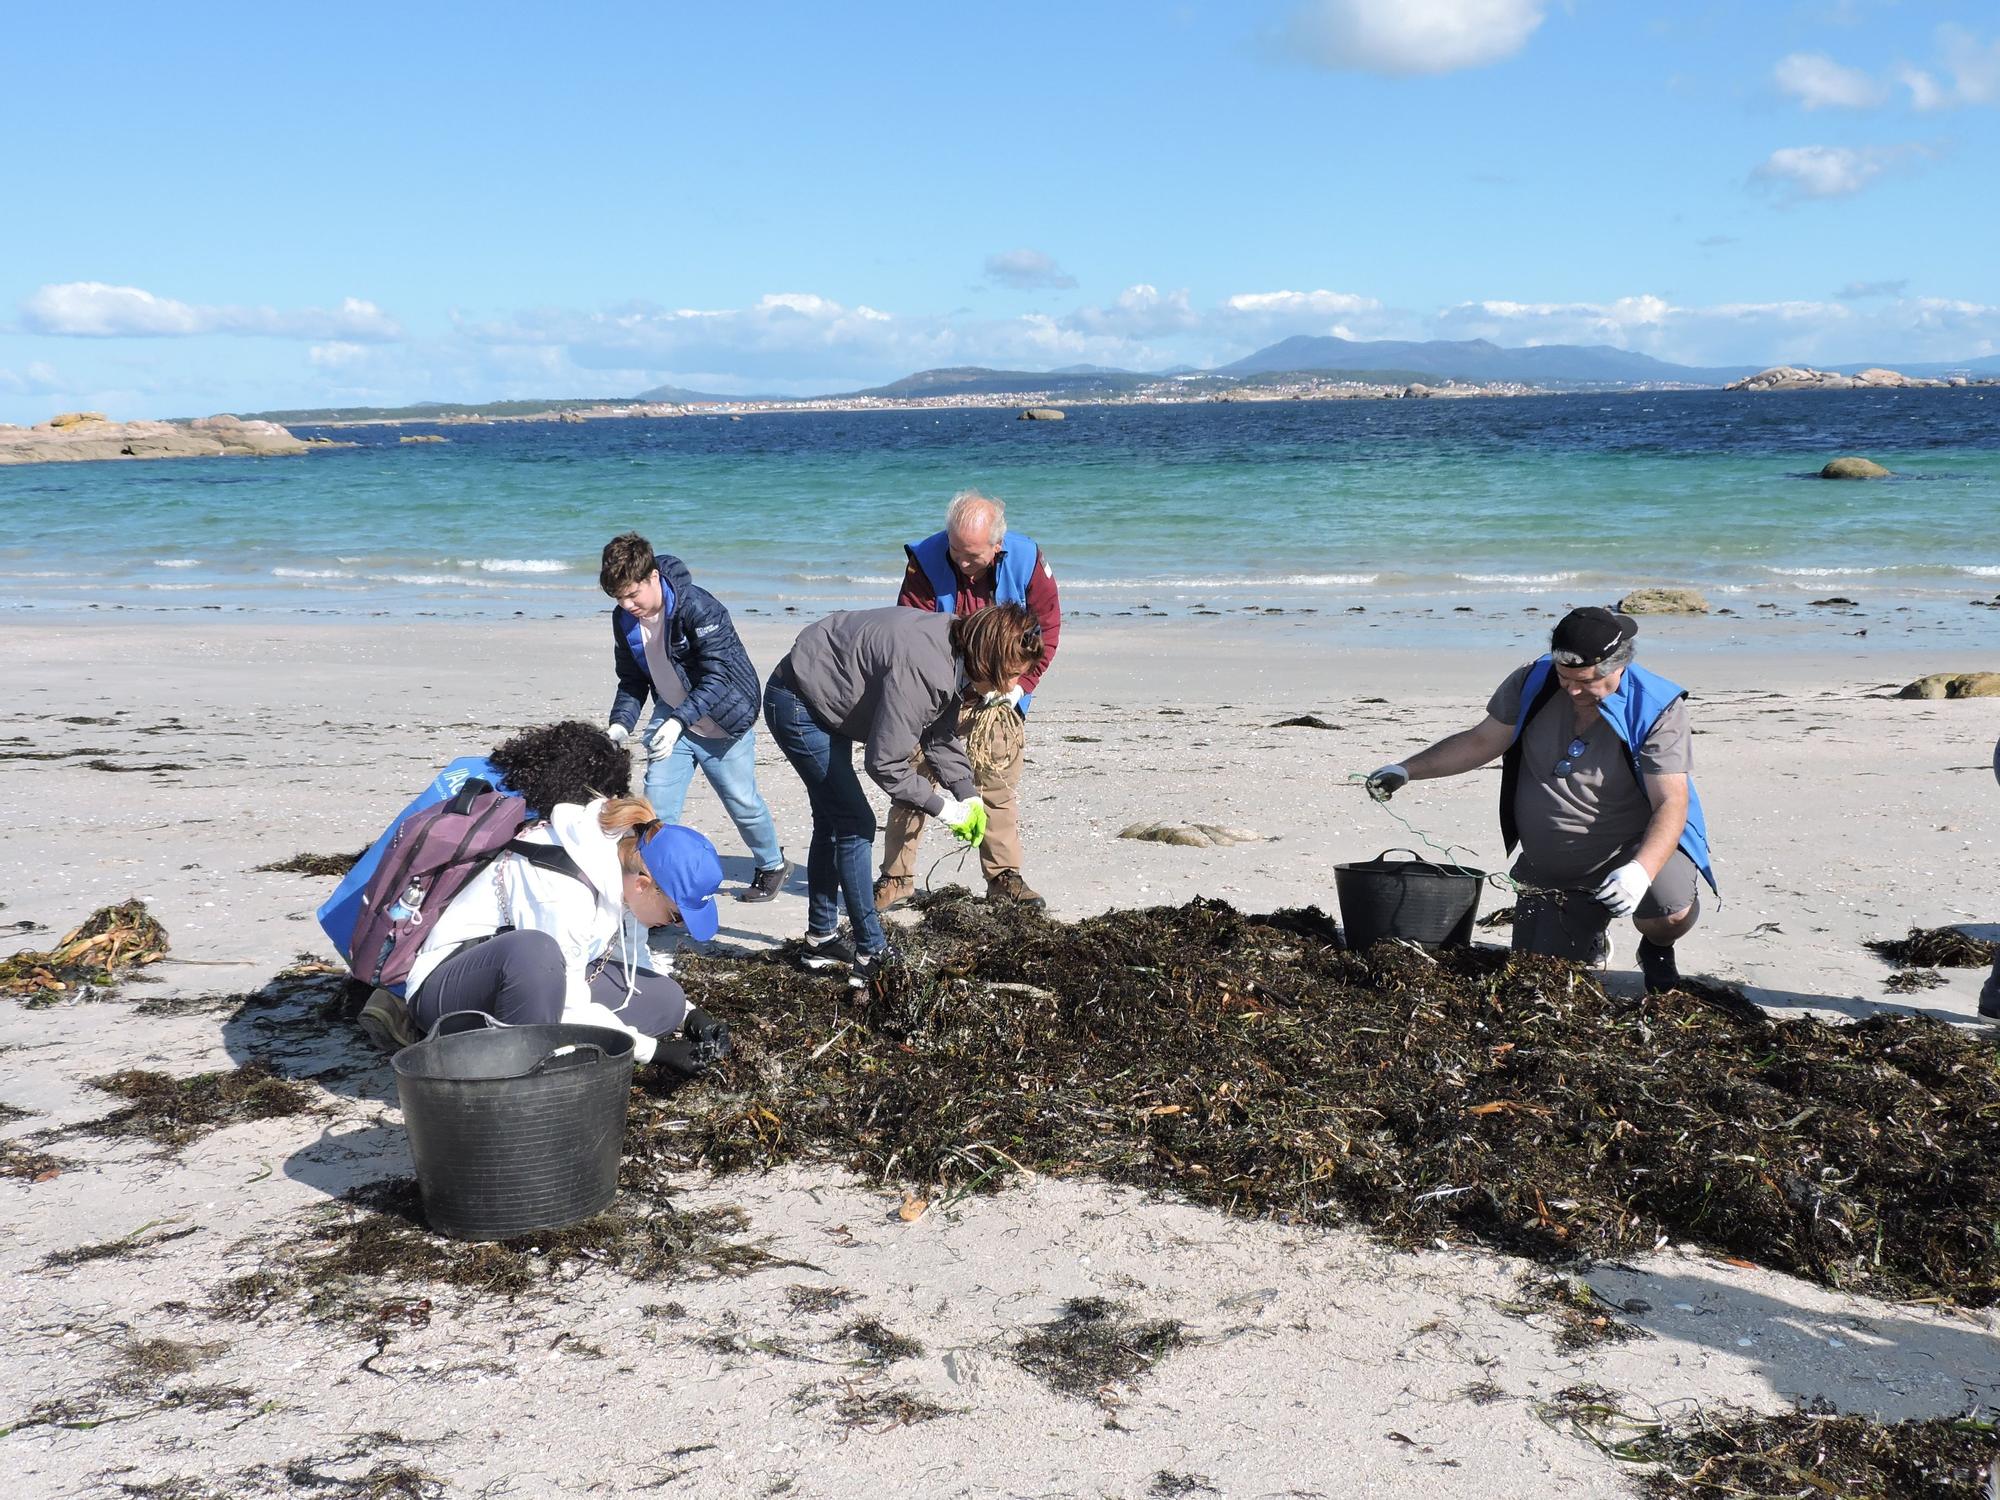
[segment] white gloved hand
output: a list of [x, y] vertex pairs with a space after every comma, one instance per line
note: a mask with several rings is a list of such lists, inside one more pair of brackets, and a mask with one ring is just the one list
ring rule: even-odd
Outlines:
[[1602, 903], [1616, 916], [1626, 916], [1631, 914], [1650, 889], [1653, 879], [1638, 862], [1628, 862], [1612, 871], [1595, 893], [1595, 898]]
[[1386, 802], [1409, 781], [1409, 773], [1401, 763], [1395, 763], [1383, 767], [1370, 774], [1365, 781], [1366, 789], [1372, 797], [1379, 801]]
[[627, 726], [619, 723], [613, 723], [605, 730], [607, 739], [615, 746], [623, 746], [630, 737], [630, 731]]
[[649, 760], [662, 760], [672, 753], [684, 728], [680, 720], [669, 717], [647, 733], [645, 742]]

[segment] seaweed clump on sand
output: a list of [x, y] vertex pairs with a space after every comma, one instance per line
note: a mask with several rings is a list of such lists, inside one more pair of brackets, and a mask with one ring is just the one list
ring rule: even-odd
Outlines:
[[1990, 1042], [1922, 1016], [1881, 1016], [1839, 1027], [1808, 1018], [1773, 1024], [1737, 992], [1720, 989], [1614, 998], [1585, 969], [1535, 956], [1474, 949], [1429, 953], [1391, 942], [1358, 954], [1319, 939], [1327, 927], [1292, 914], [1252, 919], [1216, 902], [1112, 913], [1072, 925], [958, 894], [930, 898], [864, 1010], [839, 1003], [845, 992], [772, 959], [688, 961], [683, 982], [732, 1022], [737, 1053], [705, 1085], [675, 1098], [685, 1130], [652, 1133], [643, 1146], [668, 1167], [756, 1170], [806, 1156], [833, 1160], [875, 1180], [935, 1187], [929, 1196], [996, 1187], [1018, 1172], [1089, 1176], [1290, 1223], [1365, 1223], [1399, 1246], [1475, 1241], [1557, 1264], [1631, 1255], [1677, 1240], [1847, 1289], [1985, 1305], [2000, 1299], [2000, 1054]]
[[397, 1323], [428, 1323], [431, 1301], [388, 1294], [439, 1289], [512, 1300], [555, 1290], [594, 1270], [613, 1270], [633, 1280], [713, 1279], [798, 1263], [778, 1259], [744, 1237], [748, 1220], [733, 1207], [684, 1212], [627, 1191], [607, 1212], [578, 1224], [494, 1242], [465, 1242], [436, 1235], [425, 1224], [417, 1182], [405, 1177], [361, 1186], [319, 1211], [298, 1235], [260, 1248], [261, 1268], [223, 1284], [209, 1309], [214, 1314], [254, 1322], [275, 1307], [301, 1308], [315, 1322], [372, 1324], [378, 1333]]
[[253, 873], [285, 873], [319, 877], [343, 877], [367, 852], [367, 848], [347, 854], [324, 854], [300, 853], [283, 860], [254, 866]]
[[1652, 1468], [1637, 1483], [1641, 1492], [1658, 1500], [1732, 1500], [1745, 1496], [1839, 1496], [1846, 1500], [1985, 1500], [2000, 1484], [2000, 1435], [1990, 1417], [1932, 1418], [1887, 1422], [1867, 1417], [1796, 1410], [1775, 1415], [1728, 1407], [1710, 1408], [1689, 1419], [1661, 1423], [1634, 1420], [1591, 1390], [1580, 1403], [1558, 1397], [1554, 1413], [1564, 1415], [1614, 1457]]
[[314, 1108], [315, 1092], [309, 1086], [276, 1074], [267, 1064], [253, 1061], [234, 1069], [206, 1072], [182, 1078], [148, 1070], [126, 1070], [89, 1080], [93, 1087], [127, 1101], [126, 1107], [73, 1128], [84, 1133], [109, 1138], [140, 1137], [167, 1148], [177, 1148], [225, 1126], [245, 1121], [298, 1115]]
[[1865, 946], [1899, 968], [1976, 968], [1990, 965], [2000, 953], [2000, 944], [1972, 937], [1954, 926], [1929, 929], [1911, 928], [1906, 938], [1869, 941]]
[[46, 951], [25, 950], [0, 960], [0, 995], [21, 999], [31, 1008], [90, 994], [92, 988], [112, 986], [131, 971], [158, 961], [169, 949], [168, 933], [139, 899], [132, 899], [98, 910]]
[[1190, 1342], [1180, 1322], [1171, 1319], [1143, 1320], [1132, 1318], [1120, 1304], [1098, 1296], [1067, 1301], [1055, 1319], [1024, 1334], [1013, 1346], [1013, 1359], [1025, 1370], [1063, 1395], [1101, 1400], [1117, 1386], [1130, 1386], [1152, 1370], [1159, 1360]]

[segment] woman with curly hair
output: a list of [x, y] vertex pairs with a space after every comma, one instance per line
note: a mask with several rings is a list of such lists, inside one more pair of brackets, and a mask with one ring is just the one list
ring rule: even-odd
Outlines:
[[599, 797], [625, 797], [630, 790], [631, 766], [627, 751], [607, 740], [601, 728], [573, 719], [523, 729], [494, 747], [487, 758], [509, 790], [523, 798], [530, 808], [545, 814], [559, 804], [585, 804]]

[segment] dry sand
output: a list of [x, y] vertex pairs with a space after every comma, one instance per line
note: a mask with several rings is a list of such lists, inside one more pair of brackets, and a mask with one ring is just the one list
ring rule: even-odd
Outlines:
[[[1508, 1315], [1525, 1263], [1478, 1251], [1393, 1255], [1364, 1235], [1248, 1223], [1083, 1182], [1046, 1180], [901, 1221], [901, 1189], [800, 1172], [686, 1183], [685, 1205], [737, 1204], [770, 1253], [805, 1264], [738, 1279], [658, 1287], [584, 1270], [552, 1307], [452, 1302], [383, 1349], [294, 1320], [216, 1323], [199, 1310], [217, 1283], [258, 1265], [262, 1246], [350, 1183], [408, 1173], [391, 1076], [358, 1036], [315, 1057], [356, 1066], [321, 1089], [323, 1114], [229, 1127], [164, 1162], [128, 1142], [63, 1141], [76, 1165], [48, 1182], [0, 1182], [0, 1272], [15, 1291], [0, 1337], [0, 1430], [52, 1397], [103, 1395], [131, 1339], [217, 1342], [196, 1371], [106, 1403], [100, 1426], [16, 1425], [0, 1446], [22, 1496], [103, 1494], [184, 1475], [234, 1495], [310, 1487], [309, 1472], [351, 1478], [392, 1457], [440, 1475], [452, 1494], [1005, 1495], [1240, 1495], [1625, 1494], [1629, 1471], [1538, 1406], [1560, 1388], [1596, 1382], [1636, 1413], [1813, 1400], [1896, 1418], [2000, 1404], [1996, 1319], [1838, 1296], [1791, 1278], [1672, 1251], [1588, 1277], [1653, 1337], [1574, 1355], [1558, 1349], [1548, 1320]], [[99, 905], [142, 894], [173, 937], [149, 996], [257, 989], [298, 952], [328, 952], [310, 914], [329, 883], [250, 870], [296, 853], [353, 851], [443, 762], [541, 718], [603, 715], [611, 679], [602, 621], [317, 625], [76, 619], [9, 623], [0, 634], [8, 685], [0, 752], [75, 756], [0, 759], [0, 920], [65, 928]], [[1037, 702], [1024, 795], [1030, 878], [1061, 917], [1215, 895], [1249, 909], [1333, 902], [1332, 866], [1411, 839], [1346, 780], [1477, 717], [1491, 687], [1531, 650], [1526, 629], [1497, 630], [1490, 651], [1360, 650], [1284, 623], [1232, 622], [1077, 629]], [[1887, 1007], [1970, 1020], [1979, 974], [1911, 998], [1888, 995], [1865, 939], [1948, 922], [1992, 922], [2000, 797], [1988, 773], [2000, 702], [1896, 702], [1883, 693], [1920, 672], [1984, 665], [1907, 651], [1716, 651], [1700, 625], [1647, 622], [1648, 663], [1696, 689], [1697, 774], [1711, 814], [1725, 899], [1683, 948], [1683, 968], [1741, 982], [1764, 1004], [1859, 1017]], [[188, 1073], [283, 1049], [283, 1042], [214, 1013], [144, 1019], [120, 1003], [31, 1011], [0, 1001], [1, 1101], [32, 1113], [1, 1128], [14, 1137], [103, 1114], [109, 1102], [82, 1080], [123, 1066]], [[1081, 1294], [1183, 1321], [1197, 1342], [1104, 1403], [1055, 1395], [1007, 1357], [1013, 1339]], [[1494, 771], [1405, 792], [1396, 811], [1495, 869]], [[1247, 825], [1278, 840], [1206, 851], [1117, 841], [1117, 830], [1140, 819]], [[920, 1425], [845, 1427], [835, 1398], [903, 1387], [951, 1412]], [[925, 1350], [880, 1371], [855, 1367], [836, 1329], [871, 1313]], [[725, 941], [754, 945], [801, 930], [802, 882], [769, 907], [725, 906]], [[761, 739], [764, 787], [795, 854], [806, 828], [799, 783]], [[50, 1270], [43, 1257], [143, 1229], [158, 1242], [136, 1255]], [[696, 784], [688, 819], [716, 838], [733, 884], [748, 866], [710, 791]], [[795, 1312], [788, 1289], [804, 1284], [856, 1293], [839, 1311]], [[202, 1384], [244, 1388], [209, 1412], [161, 1394]], [[750, 649], [768, 667], [790, 632], [753, 622]], [[1270, 728], [1309, 711], [1336, 730]]]

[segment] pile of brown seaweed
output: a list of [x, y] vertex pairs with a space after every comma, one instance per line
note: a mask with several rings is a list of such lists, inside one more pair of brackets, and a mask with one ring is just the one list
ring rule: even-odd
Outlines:
[[1112, 914], [1071, 925], [953, 891], [925, 899], [923, 918], [865, 1010], [848, 1005], [836, 981], [798, 973], [778, 960], [689, 960], [683, 979], [698, 1001], [731, 1020], [738, 1050], [707, 1085], [674, 1098], [686, 1130], [653, 1134], [640, 1147], [664, 1166], [740, 1171], [816, 1156], [879, 1179], [947, 1192], [996, 1186], [1013, 1173], [1085, 1174], [1289, 1223], [1366, 1223], [1400, 1246], [1472, 1240], [1553, 1262], [1625, 1255], [1676, 1240], [1847, 1288], [1984, 1305], [2000, 1299], [2000, 1048], [1928, 1018], [1889, 1016], [1836, 1027], [1808, 1018], [1773, 1025], [1728, 992], [1618, 998], [1568, 963], [1484, 949], [1432, 955], [1392, 942], [1363, 955], [1334, 947], [1330, 922], [1311, 910], [1250, 919], [1215, 901]]
[[2000, 1435], [1990, 1417], [1928, 1418], [1886, 1423], [1866, 1417], [1800, 1410], [1774, 1415], [1723, 1406], [1664, 1423], [1635, 1420], [1593, 1388], [1578, 1388], [1558, 1395], [1549, 1414], [1566, 1417], [1614, 1458], [1652, 1466], [1640, 1481], [1640, 1491], [1659, 1500], [1733, 1500], [1747, 1496], [1838, 1496], [1845, 1500], [1987, 1500], [2000, 1470]]
[[1869, 941], [1865, 946], [1900, 968], [1940, 967], [1975, 968], [1989, 966], [2000, 952], [2000, 944], [1972, 937], [1958, 928], [1948, 926], [1931, 929], [1911, 928], [1907, 938]]
[[98, 910], [48, 951], [24, 950], [0, 960], [0, 995], [21, 999], [31, 1006], [48, 1005], [71, 998], [84, 987], [112, 985], [131, 970], [156, 962], [169, 950], [166, 930], [136, 898]]

